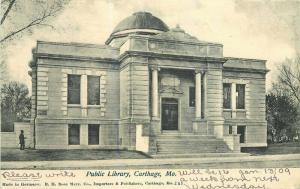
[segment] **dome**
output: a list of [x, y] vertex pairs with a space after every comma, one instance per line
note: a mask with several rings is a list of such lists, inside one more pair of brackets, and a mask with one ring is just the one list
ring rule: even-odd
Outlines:
[[151, 30], [164, 31], [162, 32], [169, 31], [169, 30], [168, 26], [160, 19], [152, 15], [151, 13], [147, 12], [137, 12], [132, 15], [126, 18], [119, 23], [114, 29], [112, 33], [112, 35], [119, 33], [130, 32], [130, 30], [134, 30], [135, 32], [139, 32], [135, 30], [138, 30], [144, 31]]

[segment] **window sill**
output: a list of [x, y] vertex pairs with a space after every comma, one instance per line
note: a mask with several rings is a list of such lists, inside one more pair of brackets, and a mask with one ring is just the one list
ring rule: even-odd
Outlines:
[[[234, 111], [241, 112], [246, 112], [246, 109], [238, 109], [234, 110]], [[233, 111], [232, 109], [224, 109], [223, 107], [223, 111]]]
[[101, 108], [101, 106], [99, 105], [87, 105], [88, 108]]
[[[74, 107], [79, 108], [83, 106], [80, 104], [69, 104], [66, 106], [70, 107]], [[101, 108], [101, 105], [87, 105], [88, 108]]]
[[71, 107], [81, 107], [81, 104], [69, 104], [66, 106]]

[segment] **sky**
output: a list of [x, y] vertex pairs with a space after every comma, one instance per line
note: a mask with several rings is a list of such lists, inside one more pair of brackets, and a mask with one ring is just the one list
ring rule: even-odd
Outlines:
[[31, 77], [27, 74], [30, 69], [28, 63], [32, 57], [32, 49], [36, 44], [36, 40], [62, 42], [76, 42], [98, 44], [103, 44], [118, 23], [123, 19], [138, 11], [147, 11], [158, 17], [162, 20], [171, 28], [176, 27], [177, 24], [188, 33], [196, 37], [200, 40], [223, 43], [224, 47], [224, 56], [262, 59], [267, 60], [267, 68], [271, 70], [267, 75], [267, 88], [270, 88], [271, 84], [276, 78], [276, 67], [287, 58], [293, 58], [297, 52], [300, 52], [300, 1], [295, 0], [184, 0], [113, 0], [72, 0], [59, 15], [52, 19], [49, 23], [54, 26], [54, 29], [50, 27], [38, 27], [33, 29], [30, 33], [26, 32], [17, 38], [11, 41], [3, 49], [6, 56], [3, 56], [8, 64], [9, 74], [9, 79], [26, 83], [31, 88]]

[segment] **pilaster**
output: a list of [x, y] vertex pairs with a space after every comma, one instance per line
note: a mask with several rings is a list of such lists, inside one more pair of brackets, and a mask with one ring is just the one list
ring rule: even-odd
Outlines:
[[88, 125], [86, 124], [81, 124], [80, 127], [80, 145], [82, 145], [87, 146], [88, 144]]
[[80, 93], [80, 97], [81, 109], [82, 117], [87, 117], [87, 89], [88, 91], [87, 86], [87, 75], [81, 75]]
[[195, 73], [195, 108], [196, 116], [196, 120], [201, 119], [201, 84], [202, 74], [200, 70], [196, 70]]
[[37, 69], [37, 97], [36, 95], [37, 101], [37, 115], [45, 116], [47, 115], [48, 107], [48, 68], [46, 67], [40, 67], [40, 65]]

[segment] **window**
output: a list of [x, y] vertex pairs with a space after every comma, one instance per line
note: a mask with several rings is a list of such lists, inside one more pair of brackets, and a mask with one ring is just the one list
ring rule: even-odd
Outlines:
[[245, 136], [246, 130], [246, 126], [237, 126], [237, 134], [240, 134], [240, 143], [245, 143]]
[[230, 135], [233, 134], [232, 127], [233, 126], [229, 126], [229, 132], [228, 132]]
[[78, 124], [70, 124], [68, 128], [68, 133], [69, 145], [79, 145], [80, 143], [80, 125]]
[[189, 106], [191, 107], [195, 107], [195, 87], [189, 87]]
[[237, 84], [236, 87], [236, 105], [237, 109], [245, 109], [245, 85], [243, 84]]
[[228, 83], [224, 83], [223, 86], [223, 108], [228, 109], [232, 108], [231, 107], [231, 85]]
[[99, 125], [97, 124], [89, 124], [88, 127], [88, 144], [91, 145], [95, 145], [99, 144]]
[[88, 78], [88, 105], [100, 105], [100, 77], [98, 76], [90, 76], [86, 77]]
[[68, 75], [68, 104], [80, 104], [80, 75]]

